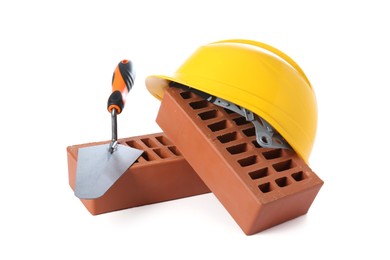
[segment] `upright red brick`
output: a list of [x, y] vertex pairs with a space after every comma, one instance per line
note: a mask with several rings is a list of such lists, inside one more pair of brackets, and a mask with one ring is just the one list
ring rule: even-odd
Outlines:
[[166, 134], [183, 154], [186, 159], [247, 235], [253, 234], [273, 226], [307, 213], [323, 182], [295, 152], [288, 150], [263, 148], [256, 144], [254, 126], [241, 116], [214, 105], [191, 92], [185, 91], [175, 88], [170, 88], [165, 93], [157, 119], [157, 122]]

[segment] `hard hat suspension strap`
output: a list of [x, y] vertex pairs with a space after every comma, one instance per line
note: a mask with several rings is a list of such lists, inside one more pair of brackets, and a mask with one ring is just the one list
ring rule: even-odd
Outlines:
[[268, 122], [259, 116], [255, 114], [251, 111], [221, 98], [216, 97], [204, 92], [181, 84], [174, 82], [170, 82], [170, 87], [177, 87], [194, 93], [208, 101], [220, 107], [227, 109], [236, 113], [246, 118], [245, 119], [253, 124], [255, 129], [257, 143], [262, 147], [269, 148], [277, 148], [288, 149], [292, 150], [291, 146], [287, 142]]
[[207, 99], [207, 100], [218, 106], [219, 106], [237, 113], [246, 118], [245, 119], [253, 124], [255, 128], [256, 138], [257, 143], [262, 147], [269, 148], [275, 148], [292, 149], [291, 147], [283, 137], [267, 122], [262, 118], [260, 116], [256, 115], [251, 111], [228, 101], [217, 97], [210, 98]]

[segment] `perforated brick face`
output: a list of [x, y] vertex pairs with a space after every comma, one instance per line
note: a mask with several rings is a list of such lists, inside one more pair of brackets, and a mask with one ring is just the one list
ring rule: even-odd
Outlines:
[[[81, 200], [91, 214], [95, 215], [117, 210], [123, 209], [191, 196], [210, 192], [209, 190], [183, 157], [180, 152], [163, 133], [153, 134], [122, 139], [118, 140], [120, 144], [143, 150], [144, 152], [141, 156], [102, 197], [90, 200], [83, 199]], [[101, 142], [70, 146], [67, 148], [68, 160], [69, 184], [74, 190], [77, 165], [77, 154], [79, 148], [101, 144], [109, 142]]]
[[175, 88], [171, 88], [165, 93], [157, 119], [157, 122], [166, 134], [183, 154], [186, 159], [206, 184], [229, 212], [246, 234], [253, 234], [270, 227], [304, 214], [308, 211], [323, 182], [306, 164], [296, 153], [290, 150], [263, 148], [258, 145], [253, 124], [247, 121], [240, 115], [212, 104], [193, 93]]

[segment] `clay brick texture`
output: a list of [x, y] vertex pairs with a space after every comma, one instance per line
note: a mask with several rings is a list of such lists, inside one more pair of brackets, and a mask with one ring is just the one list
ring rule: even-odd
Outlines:
[[246, 121], [244, 117], [214, 105], [191, 92], [171, 87], [165, 93], [157, 119], [158, 123], [164, 132], [182, 153], [188, 162], [223, 205], [247, 235], [253, 234], [307, 213], [323, 182], [296, 153], [290, 150], [263, 148], [258, 145], [255, 139], [255, 133], [253, 124]]
[[[163, 133], [153, 134], [122, 139], [118, 140], [120, 144], [143, 150], [144, 152], [141, 156], [102, 197], [90, 200], [80, 199], [91, 214], [95, 215], [118, 210], [139, 206], [197, 195], [211, 192], [182, 156], [181, 153]], [[109, 142], [100, 142], [71, 146], [67, 147], [69, 183], [73, 190], [75, 187], [78, 148], [107, 143]]]

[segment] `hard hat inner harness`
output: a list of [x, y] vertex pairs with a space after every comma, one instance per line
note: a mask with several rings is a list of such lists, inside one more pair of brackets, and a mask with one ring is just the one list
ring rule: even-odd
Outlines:
[[190, 91], [196, 94], [206, 100], [220, 107], [227, 109], [236, 113], [246, 118], [245, 119], [253, 124], [255, 128], [256, 138], [257, 143], [262, 147], [267, 148], [277, 148], [288, 149], [292, 150], [291, 146], [287, 142], [269, 123], [258, 115], [255, 114], [251, 111], [221, 98], [217, 97], [196, 89], [171, 81], [169, 84], [170, 87], [174, 87], [182, 89], [186, 91]]

